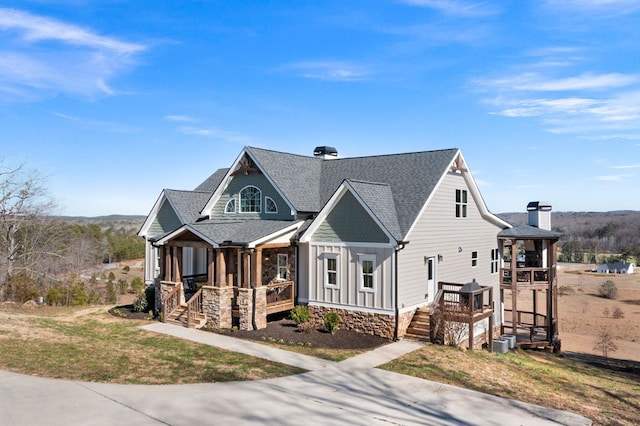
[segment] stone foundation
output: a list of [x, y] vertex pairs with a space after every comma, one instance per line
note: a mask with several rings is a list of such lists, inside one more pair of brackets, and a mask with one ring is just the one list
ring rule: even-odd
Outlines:
[[207, 324], [212, 328], [217, 329], [232, 328], [232, 309], [233, 287], [224, 287], [202, 286], [202, 297], [203, 311], [207, 316]]
[[380, 336], [391, 340], [394, 338], [395, 320], [395, 316], [384, 314], [343, 309], [309, 305], [310, 320], [315, 326], [324, 327], [324, 316], [329, 312], [333, 311], [338, 313], [341, 320], [339, 326], [340, 329], [352, 330], [361, 333]]
[[416, 311], [416, 310], [406, 312], [399, 314], [398, 327], [398, 338], [404, 337]]
[[[238, 290], [237, 303], [239, 311], [239, 330], [248, 331], [254, 330], [254, 321], [256, 329], [262, 329], [266, 328], [267, 322], [267, 310], [266, 287], [262, 286], [255, 289], [249, 288], [239, 288]], [[255, 318], [254, 315], [254, 291], [255, 293]]]
[[254, 319], [255, 325], [258, 330], [266, 328], [267, 324], [267, 287], [261, 286], [254, 289], [255, 295], [255, 315]]

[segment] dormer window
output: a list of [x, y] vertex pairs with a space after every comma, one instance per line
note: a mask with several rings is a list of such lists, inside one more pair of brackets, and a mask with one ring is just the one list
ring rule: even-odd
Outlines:
[[231, 198], [227, 203], [225, 207], [225, 213], [236, 213], [236, 202], [235, 198]]
[[265, 199], [265, 212], [268, 213], [277, 213], [278, 211], [277, 206], [274, 200], [270, 197], [266, 196]]
[[250, 212], [259, 213], [261, 212], [261, 198], [262, 194], [260, 189], [254, 186], [247, 186], [240, 191], [240, 213], [246, 213]]

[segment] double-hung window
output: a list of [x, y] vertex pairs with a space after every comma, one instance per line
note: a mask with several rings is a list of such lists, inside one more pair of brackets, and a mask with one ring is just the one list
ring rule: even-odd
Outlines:
[[338, 279], [338, 254], [325, 254], [324, 259], [324, 281], [325, 287], [337, 288], [339, 284]]
[[455, 198], [456, 196], [455, 209], [455, 213], [457, 218], [462, 218], [467, 217], [467, 190], [456, 189]]
[[376, 279], [375, 280], [376, 262], [376, 255], [360, 255], [358, 259], [359, 275], [360, 291], [375, 291]]
[[478, 253], [477, 251], [473, 251], [471, 257], [471, 265], [472, 267], [476, 267], [478, 263]]
[[499, 270], [500, 263], [499, 254], [499, 249], [496, 248], [491, 250], [491, 274], [496, 274]]

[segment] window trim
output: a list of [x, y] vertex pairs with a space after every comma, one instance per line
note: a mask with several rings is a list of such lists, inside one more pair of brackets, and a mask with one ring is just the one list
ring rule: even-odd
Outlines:
[[[325, 253], [323, 259], [324, 288], [339, 288], [339, 253]], [[329, 281], [329, 273], [335, 273], [335, 284], [331, 284]], [[335, 260], [335, 270], [329, 270], [329, 260]]]
[[500, 261], [499, 248], [495, 248], [491, 249], [491, 275], [497, 274], [499, 272], [500, 266]]
[[[224, 214], [233, 214], [237, 213], [237, 211], [236, 207], [237, 207], [236, 203], [236, 199], [237, 198], [233, 197], [225, 204]], [[233, 206], [233, 210], [231, 211], [230, 212], [229, 208], [232, 204]]]
[[468, 211], [468, 193], [466, 189], [456, 189], [455, 196], [455, 212], [456, 218], [466, 218]]
[[[376, 286], [377, 282], [376, 278], [377, 262], [376, 255], [368, 254], [359, 254], [358, 257], [358, 275], [359, 291], [364, 292], [370, 292], [372, 293], [376, 291]], [[372, 262], [372, 273], [365, 273], [363, 267], [363, 262]], [[371, 287], [365, 287], [365, 276], [371, 275]]]
[[[275, 201], [272, 197], [266, 196], [264, 197], [265, 207], [265, 213], [268, 214], [276, 214], [278, 213], [278, 209], [277, 205]], [[275, 210], [269, 210], [269, 202], [271, 202]]]
[[[289, 272], [288, 255], [289, 254], [283, 253], [278, 253], [277, 256], [277, 277], [278, 281], [288, 281]], [[281, 259], [283, 259], [284, 257], [284, 265], [281, 264]], [[284, 268], [284, 278], [282, 275], [282, 268]]]
[[471, 264], [472, 268], [474, 268], [478, 266], [478, 251], [472, 251], [471, 256]]
[[[244, 187], [239, 191], [239, 210], [238, 208], [240, 214], [249, 213], [262, 213], [262, 193], [261, 189], [254, 185], [248, 185]], [[243, 210], [243, 192], [244, 192], [250, 189], [255, 189], [255, 194], [254, 198], [257, 198], [257, 210]], [[248, 199], [245, 195], [244, 199]]]

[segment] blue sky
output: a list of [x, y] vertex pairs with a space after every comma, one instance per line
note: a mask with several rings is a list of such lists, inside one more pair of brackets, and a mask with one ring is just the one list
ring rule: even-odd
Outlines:
[[0, 2], [0, 157], [5, 165], [24, 163], [46, 176], [48, 189], [65, 215], [147, 214], [163, 188], [192, 189], [216, 169], [229, 166], [245, 145], [310, 155], [316, 145], [335, 146], [342, 157], [460, 147], [491, 212], [524, 211], [528, 200], [548, 200], [556, 211], [640, 210], [640, 2], [633, 0], [542, 0], [234, 1], [195, 1], [183, 2], [76, 0], [23, 0]]

